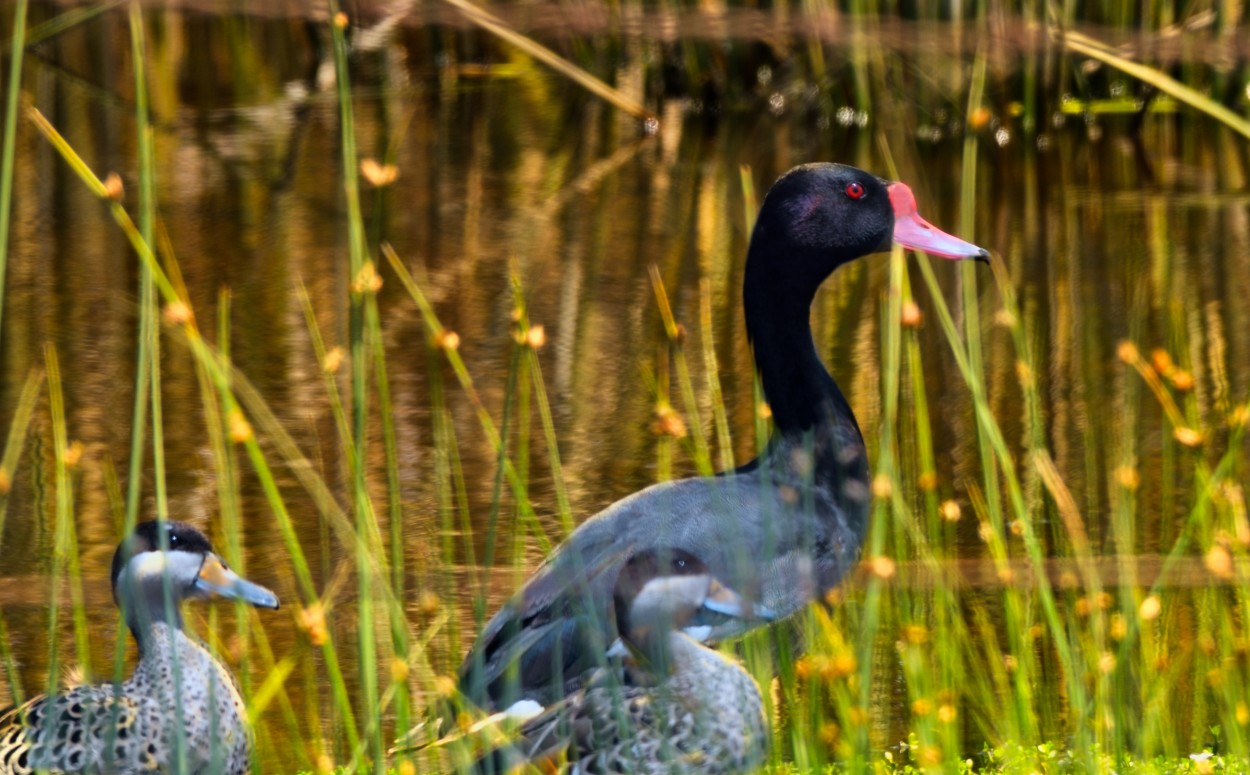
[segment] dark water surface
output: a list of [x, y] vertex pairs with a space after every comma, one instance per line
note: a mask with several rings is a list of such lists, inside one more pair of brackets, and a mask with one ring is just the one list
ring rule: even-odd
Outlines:
[[[1224, 415], [1250, 391], [1250, 232], [1246, 145], [1231, 133], [1190, 115], [1147, 114], [1136, 132], [1132, 117], [1042, 117], [1033, 133], [1011, 112], [1012, 72], [991, 73], [990, 109], [966, 135], [962, 120], [974, 72], [972, 56], [870, 45], [871, 108], [861, 115], [840, 83], [856, 50], [828, 46], [831, 86], [759, 71], [752, 101], [731, 105], [703, 96], [659, 102], [656, 137], [554, 73], [478, 36], [411, 26], [378, 51], [356, 59], [355, 104], [359, 153], [395, 163], [399, 179], [389, 188], [366, 191], [363, 209], [371, 246], [385, 240], [421, 279], [496, 421], [502, 416], [513, 343], [511, 270], [546, 338], [540, 356], [572, 512], [579, 519], [662, 476], [672, 453], [674, 475], [694, 470], [683, 448], [655, 434], [655, 373], [668, 370], [668, 347], [648, 270], [656, 266], [682, 323], [705, 430], [715, 438], [702, 346], [712, 334], [736, 461], [749, 459], [755, 446], [751, 362], [738, 300], [747, 238], [745, 178], [759, 195], [791, 165], [823, 159], [850, 163], [909, 181], [928, 220], [991, 249], [1020, 301], [1050, 450], [1097, 543], [1104, 540], [1115, 471], [1126, 462], [1167, 475], [1142, 482], [1139, 552], [1167, 548], [1190, 501], [1170, 428], [1116, 353], [1122, 339], [1165, 350], [1194, 377], [1186, 409], [1208, 419]], [[348, 469], [298, 290], [305, 288], [327, 346], [347, 346], [348, 265], [337, 106], [332, 88], [317, 79], [322, 30], [306, 33], [300, 20], [221, 17], [171, 11], [148, 15], [159, 217], [201, 327], [214, 342], [222, 291], [229, 291], [231, 356], [343, 504], [350, 503]], [[53, 348], [61, 368], [69, 438], [82, 443], [73, 501], [96, 671], [108, 671], [117, 623], [106, 582], [126, 482], [136, 353], [138, 262], [107, 212], [26, 120], [18, 136], [13, 230], [0, 338], [0, 429], [8, 430], [21, 387]], [[462, 392], [429, 345], [418, 310], [386, 266], [379, 301], [397, 432], [410, 618], [420, 630], [420, 591], [469, 602], [468, 571], [481, 554], [495, 476], [494, 453]], [[118, 172], [131, 207], [137, 190], [132, 78], [125, 13], [111, 13], [42, 44], [27, 59], [25, 102], [41, 110], [98, 173]], [[0, 603], [19, 675], [28, 691], [44, 683], [54, 534], [52, 425], [42, 398], [11, 481], [0, 544]], [[881, 342], [889, 259], [879, 255], [844, 269], [826, 284], [813, 309], [818, 346], [857, 414], [875, 456], [881, 407]], [[218, 479], [195, 368], [181, 337], [165, 331], [161, 376], [170, 514], [215, 528], [219, 525]], [[979, 470], [972, 405], [935, 316], [915, 332], [935, 435], [938, 494], [972, 511], [963, 479]], [[1017, 352], [1001, 320], [1002, 300], [988, 269], [977, 279], [990, 401], [1015, 452], [1027, 443]], [[294, 475], [275, 461], [282, 490], [319, 584], [341, 584], [334, 627], [351, 644], [353, 583], [341, 579], [348, 552], [333, 538]], [[244, 570], [292, 603], [300, 599], [270, 511], [246, 463], [242, 464]], [[531, 429], [531, 498], [550, 535], [557, 535], [556, 501], [536, 408]], [[262, 764], [305, 767], [316, 752], [316, 729], [292, 745], [273, 709], [261, 739]], [[436, 473], [449, 464], [463, 470], [465, 506], [478, 538], [466, 546]], [[290, 608], [261, 617], [275, 656], [305, 650]], [[459, 455], [435, 443], [439, 371]], [[490, 588], [492, 609], [518, 578], [508, 543]], [[955, 554], [979, 558], [978, 522], [969, 515], [955, 529]], [[383, 503], [387, 476], [377, 427], [368, 453], [371, 485]], [[948, 299], [956, 309], [965, 275], [958, 266], [934, 263]], [[310, 670], [289, 681], [297, 710], [309, 694], [329, 694]], [[966, 151], [975, 155], [974, 211], [959, 207]], [[440, 639], [431, 655], [438, 670], [454, 666], [458, 646]], [[929, 314], [933, 301], [909, 258], [916, 301]], [[516, 559], [524, 570], [542, 558], [536, 542], [526, 541]], [[899, 451], [915, 492], [916, 450], [904, 443]], [[642, 89], [639, 74], [624, 65], [615, 75], [626, 89]], [[143, 514], [155, 513], [149, 455]], [[73, 654], [72, 628], [62, 620], [61, 654]], [[711, 308], [708, 328], [700, 323], [702, 293]]]

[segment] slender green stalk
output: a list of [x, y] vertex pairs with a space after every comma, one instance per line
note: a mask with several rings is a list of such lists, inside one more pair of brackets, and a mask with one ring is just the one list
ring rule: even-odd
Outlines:
[[[58, 36], [70, 29], [93, 19], [130, 1], [131, 0], [103, 0], [93, 5], [86, 5], [69, 9], [28, 29], [22, 44], [29, 47]], [[7, 43], [0, 47], [0, 51], [11, 46]], [[19, 43], [15, 37], [12, 47], [17, 47]]]
[[[459, 340], [458, 336], [443, 327], [427, 298], [392, 248], [383, 244], [382, 251], [403, 285], [420, 309], [427, 329], [435, 342], [440, 345], [442, 351], [474, 409], [489, 445], [494, 449], [500, 449], [501, 436], [494, 422], [473, 385], [473, 381], [457, 349]], [[519, 476], [517, 469], [511, 460], [505, 457], [503, 461], [505, 477], [509, 480], [525, 526], [539, 542], [541, 551], [545, 554], [551, 550], [553, 543], [536, 517], [525, 493], [524, 477]]]
[[542, 346], [540, 330], [531, 328], [519, 279], [514, 271], [512, 277], [514, 308], [518, 313], [518, 334], [523, 333], [526, 357], [540, 416], [557, 503], [558, 514], [564, 537], [574, 530], [572, 509], [564, 477], [551, 409], [541, 371], [541, 364], [537, 356], [537, 349]]
[[[160, 386], [160, 359], [155, 288], [151, 272], [146, 262], [140, 262], [138, 351], [135, 384], [135, 403], [132, 415], [131, 445], [126, 524], [131, 527], [137, 522], [144, 456], [144, 437], [149, 399], [152, 419], [152, 438], [154, 485], [157, 518], [168, 518]], [[146, 68], [147, 60], [141, 8], [137, 2], [131, 2], [129, 18], [132, 46], [132, 58], [135, 81], [137, 142], [139, 166], [139, 234], [148, 245], [153, 244], [155, 218], [154, 183], [155, 168], [148, 111]]]
[[0, 541], [3, 537], [9, 497], [13, 485], [27, 432], [34, 413], [37, 400], [44, 381], [44, 373], [36, 371], [28, 375], [16, 405], [9, 428], [3, 453], [0, 457]]
[[677, 323], [657, 267], [653, 265], [648, 269], [670, 347], [672, 363], [676, 371], [676, 376], [688, 419], [687, 426], [692, 442], [691, 454], [699, 475], [711, 475], [713, 471], [710, 452], [700, 415], [698, 402], [694, 392], [693, 382], [685, 355], [684, 340], [686, 336], [684, 328]]
[[[359, 673], [362, 690], [362, 705], [373, 719], [373, 711], [378, 705], [378, 659], [375, 634], [374, 579], [370, 571], [373, 561], [381, 556], [379, 543], [368, 540], [377, 530], [369, 495], [365, 468], [368, 416], [367, 375], [370, 361], [365, 331], [365, 296], [374, 292], [376, 273], [367, 257], [358, 181], [355, 127], [344, 20], [336, 0], [330, 0], [331, 28], [339, 111], [344, 193], [346, 198], [351, 285], [349, 320], [349, 362], [351, 373], [352, 438], [355, 455], [352, 467], [354, 508], [356, 520], [356, 558], [359, 602], [357, 608]], [[375, 775], [384, 775], [385, 753], [380, 724], [372, 722], [369, 748]]]
[[3, 663], [4, 672], [11, 699], [14, 706], [21, 706], [25, 701], [25, 693], [12, 646], [13, 642], [8, 625], [3, 613], [0, 613], [0, 659]]
[[513, 416], [521, 388], [518, 377], [524, 354], [520, 343], [515, 343], [510, 351], [507, 375], [505, 380], [504, 403], [500, 424], [501, 431], [500, 444], [496, 449], [494, 474], [487, 523], [487, 532], [479, 584], [479, 593], [474, 596], [474, 617], [476, 627], [480, 628], [485, 620], [490, 574], [495, 565], [499, 539], [500, 519], [502, 511], [504, 467], [508, 454], [507, 440], [511, 435]]
[[[55, 504], [55, 517], [53, 565], [50, 578], [52, 582], [49, 610], [48, 637], [50, 653], [47, 693], [57, 691], [60, 675], [60, 652], [57, 635], [59, 629], [61, 586], [64, 581], [68, 581], [78, 663], [86, 678], [90, 681], [90, 638], [86, 627], [83, 588], [78, 554], [77, 531], [74, 516], [74, 490], [72, 478], [71, 457], [59, 361], [54, 345], [48, 344], [44, 349], [54, 458]], [[45, 724], [57, 724], [56, 714], [48, 714]], [[51, 735], [51, 728], [44, 732]]]
[[[882, 412], [878, 435], [879, 443], [873, 486], [875, 496], [865, 554], [870, 563], [891, 562], [884, 554], [889, 531], [889, 495], [898, 479], [895, 463], [897, 450], [895, 438], [900, 380], [900, 330], [903, 264], [904, 258], [901, 248], [896, 247], [891, 253], [890, 280], [882, 328]], [[857, 646], [860, 682], [858, 703], [861, 708], [870, 708], [872, 698], [874, 661], [873, 654], [885, 607], [883, 579], [887, 574], [879, 572], [871, 576], [866, 590], [862, 624]], [[867, 768], [870, 750], [867, 725], [861, 724], [857, 729], [853, 767]]]
[[644, 106], [608, 85], [585, 70], [572, 64], [546, 47], [525, 36], [514, 31], [498, 18], [467, 0], [444, 0], [475, 24], [522, 50], [528, 55], [537, 59], [602, 99], [640, 120], [654, 121]]
[[1068, 31], [1058, 36], [1065, 47], [1076, 53], [1102, 62], [1132, 77], [1142, 81], [1186, 104], [1214, 118], [1245, 138], [1250, 139], [1250, 120], [1239, 115], [1216, 100], [1203, 94], [1198, 90], [1173, 78], [1161, 70], [1149, 67], [1127, 59], [1114, 52], [1109, 46], [1079, 33]]
[[12, 190], [15, 156], [16, 126], [21, 88], [21, 76], [24, 53], [28, 0], [18, 0], [14, 10], [12, 53], [10, 57], [9, 78], [6, 100], [3, 143], [0, 153], [0, 344], [3, 344], [3, 331], [5, 286], [12, 204]]
[[712, 408], [719, 456], [719, 469], [728, 472], [734, 468], [734, 452], [732, 438], [721, 387], [719, 366], [714, 341], [711, 289], [708, 281], [704, 278], [700, 283], [700, 325], [704, 366]]
[[[436, 357], [432, 354], [430, 359], [431, 367], [429, 376], [432, 411], [432, 431], [435, 451], [433, 465], [434, 490], [438, 517], [438, 531], [440, 538], [440, 558], [443, 568], [451, 568], [456, 564], [455, 525], [455, 515], [456, 509], [451, 456], [454, 452], [454, 427], [447, 404], [445, 387]], [[446, 573], [439, 580], [440, 596], [446, 600], [454, 599], [456, 593], [453, 575]], [[453, 655], [461, 653], [458, 635], [453, 629], [449, 648]]]

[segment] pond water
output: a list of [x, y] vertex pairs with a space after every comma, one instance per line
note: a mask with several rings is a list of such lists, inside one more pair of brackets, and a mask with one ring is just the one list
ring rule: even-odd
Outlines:
[[[660, 126], [655, 136], [566, 79], [478, 33], [409, 20], [385, 46], [354, 59], [354, 105], [359, 153], [397, 166], [395, 184], [364, 192], [366, 236], [383, 267], [379, 304], [397, 443], [407, 596], [416, 630], [424, 591], [469, 607], [492, 503], [496, 457], [469, 402], [430, 344], [419, 311], [375, 247], [385, 241], [417, 276], [444, 324], [452, 330], [487, 410], [501, 421], [514, 349], [513, 272], [545, 341], [538, 353], [572, 513], [578, 519], [661, 477], [695, 470], [684, 446], [656, 433], [656, 376], [673, 368], [649, 270], [656, 268], [682, 324], [704, 431], [716, 439], [703, 347], [710, 334], [732, 443], [712, 456], [749, 460], [755, 447], [752, 367], [739, 304], [750, 198], [793, 164], [821, 160], [842, 161], [909, 181], [928, 220], [990, 249], [1019, 301], [1040, 395], [1045, 441], [1102, 554], [1115, 551], [1108, 533], [1114, 477], [1126, 461], [1142, 472], [1137, 553], [1166, 551], [1191, 503], [1183, 457], [1160, 410], [1116, 352], [1126, 338], [1147, 354], [1160, 347], [1194, 379], [1182, 407], [1212, 425], [1250, 392], [1250, 194], [1245, 140], [1189, 112], [1090, 118], [1058, 112], [1058, 91], [1081, 63], [1060, 55], [1035, 127], [1014, 101], [1031, 58], [990, 57], [984, 111], [962, 120], [978, 71], [974, 53], [926, 45], [943, 33], [825, 44], [823, 77], [812, 77], [811, 52], [749, 54], [754, 40], [687, 50], [714, 74], [747, 69], [743, 85], [652, 101]], [[325, 59], [325, 26], [294, 19], [167, 10], [146, 16], [161, 239], [171, 249], [197, 319], [211, 341], [228, 290], [231, 357], [342, 504], [350, 503], [350, 472], [300, 296], [302, 286], [327, 347], [347, 347], [349, 277], [338, 108]], [[117, 624], [106, 579], [127, 480], [136, 354], [138, 263], [108, 211], [25, 120], [19, 122], [12, 236], [0, 333], [0, 429], [9, 429], [23, 384], [54, 349], [60, 367], [69, 438], [83, 446], [73, 477], [74, 510], [96, 672], [108, 672]], [[37, 45], [26, 59], [23, 102], [40, 110], [100, 175], [119, 172], [132, 208], [138, 181], [127, 14], [115, 9]], [[18, 673], [28, 691], [45, 681], [55, 516], [51, 414], [45, 394], [38, 403], [6, 501], [0, 547], [0, 603]], [[882, 343], [890, 258], [878, 255], [839, 271], [813, 306], [818, 346], [878, 455]], [[170, 515], [217, 528], [220, 472], [210, 443], [199, 378], [183, 337], [164, 329], [161, 384]], [[974, 511], [965, 484], [981, 470], [972, 404], [911, 258], [909, 276], [926, 323], [914, 331], [935, 437], [937, 494]], [[977, 282], [990, 403], [1015, 454], [1029, 443], [1017, 353], [991, 271], [934, 263], [945, 297], [956, 311], [965, 281]], [[350, 645], [354, 588], [340, 573], [351, 552], [336, 541], [296, 476], [265, 443], [318, 585], [340, 583], [334, 629]], [[251, 470], [241, 462], [242, 568], [294, 604], [300, 597], [271, 511]], [[319, 731], [301, 717], [298, 745], [278, 720], [259, 733], [263, 768], [308, 767], [328, 712]], [[531, 412], [530, 498], [549, 535], [558, 535], [557, 502], [536, 407]], [[498, 552], [487, 607], [493, 609], [542, 555], [537, 541]], [[287, 609], [261, 618], [274, 654], [309, 653]], [[620, 41], [626, 62], [681, 55], [659, 30]], [[463, 506], [478, 537], [466, 543], [442, 473], [450, 465], [464, 473]], [[976, 519], [964, 518], [954, 530], [950, 554], [973, 561], [983, 555]], [[372, 490], [384, 504], [387, 466], [376, 416], [367, 455]], [[325, 689], [310, 655], [289, 686], [296, 709]], [[600, 69], [640, 95], [665, 68]], [[465, 615], [457, 639], [438, 639], [431, 656], [447, 672], [473, 628]], [[587, 52], [559, 37], [562, 47], [598, 64], [615, 44], [595, 37]], [[913, 494], [920, 467], [908, 434], [898, 450]], [[142, 513], [156, 509], [149, 454]], [[1126, 87], [1105, 73], [1086, 97]], [[73, 632], [66, 618], [58, 636], [62, 654], [73, 654]], [[672, 404], [688, 415], [675, 386]]]

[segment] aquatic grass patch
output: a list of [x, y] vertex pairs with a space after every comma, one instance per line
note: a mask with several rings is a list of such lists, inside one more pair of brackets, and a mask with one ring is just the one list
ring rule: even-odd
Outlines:
[[[917, 263], [928, 295], [911, 290], [910, 263], [901, 253], [890, 257], [879, 326], [884, 406], [875, 436], [883, 448], [877, 453], [878, 516], [864, 571], [839, 592], [831, 615], [814, 608], [806, 623], [807, 654], [785, 649], [784, 626], [747, 645], [756, 675], [778, 675], [777, 760], [796, 760], [805, 772], [848, 761], [847, 767], [887, 766], [884, 750], [903, 767], [957, 768], [987, 743], [993, 750], [1015, 740], [1021, 746], [993, 766], [1012, 773], [1047, 766], [1050, 750], [1057, 752], [1054, 765], [1088, 772], [1114, 750], [1121, 758], [1175, 757], [1202, 750], [1216, 720], [1222, 757], [1245, 751], [1240, 735], [1224, 731], [1239, 723], [1238, 640], [1244, 636], [1236, 610], [1244, 605], [1244, 581], [1238, 576], [1237, 497], [1229, 497], [1230, 472], [1245, 464], [1240, 432], [1224, 421], [1245, 401], [1227, 406], [1220, 423], [1189, 406], [1182, 365], [1123, 358], [1123, 379], [1144, 382], [1137, 412], [1160, 411], [1173, 423], [1172, 442], [1190, 450], [1184, 427], [1220, 444], [1213, 465], [1175, 450], [1170, 466], [1206, 470], [1210, 485], [1195, 504], [1193, 533], [1176, 557], [1200, 560], [1189, 571], [1223, 575], [1222, 592], [1175, 590], [1155, 575], [1151, 594], [1139, 584], [1120, 583], [1132, 601], [1104, 597], [1103, 566], [1089, 574], [1096, 557], [1069, 504], [1078, 497], [1046, 461], [1055, 457], [1040, 432], [1040, 401], [1027, 398], [1029, 455], [1017, 459], [1005, 441], [993, 395], [972, 367], [939, 275], [921, 258]], [[466, 410], [484, 428], [496, 429], [492, 453], [514, 472], [512, 495], [528, 493], [530, 445], [548, 437], [540, 409], [529, 414], [533, 437], [501, 431], [471, 378], [456, 335], [442, 324], [421, 285], [393, 251], [386, 251], [393, 273], [421, 312], [436, 368], [449, 368], [455, 378], [435, 397], [437, 448], [443, 455], [440, 537], [445, 542], [430, 573], [443, 578], [448, 602], [466, 552], [475, 549], [473, 523], [465, 519], [467, 481], [452, 412]], [[937, 459], [909, 451], [933, 446], [933, 418], [922, 396], [927, 365], [913, 347], [918, 336], [909, 302], [937, 316], [971, 392], [972, 417], [984, 425], [990, 473], [981, 471], [959, 486], [925, 476]], [[431, 642], [397, 657], [412, 670], [391, 672], [375, 707], [365, 706], [344, 680], [341, 695], [318, 704], [318, 692], [305, 694], [308, 711], [346, 719], [370, 712], [390, 724], [388, 711], [403, 686], [414, 690], [414, 716], [428, 699], [445, 692], [457, 655], [450, 626], [433, 628], [445, 659], [433, 669], [420, 664]], [[255, 442], [257, 471], [274, 449], [285, 460], [280, 426], [229, 366], [227, 347], [201, 362], [222, 414], [212, 423], [232, 444]], [[1130, 638], [1131, 618], [1116, 623], [1114, 612], [1133, 611], [1141, 631], [1147, 624], [1176, 616], [1167, 626], [1178, 630], [1193, 597], [1206, 624], [1211, 653], [1196, 638], [1185, 658], [1156, 669], [1161, 649], [1129, 646], [1127, 656], [1116, 654]], [[1027, 311], [1016, 302], [1008, 275], [994, 273], [996, 327], [983, 331], [988, 340], [1007, 332], [1006, 346], [1017, 349], [1008, 372], [1023, 391], [1036, 390]], [[974, 518], [984, 525], [986, 577], [971, 588], [946, 541], [957, 523]], [[351, 598], [342, 598], [355, 563], [346, 562], [325, 587], [304, 599], [305, 631], [312, 646], [320, 636], [314, 610], [323, 597], [332, 601], [320, 609], [333, 628], [335, 610], [351, 616]], [[325, 742], [329, 761], [365, 762], [369, 743], [349, 723], [334, 724]], [[526, 306], [514, 298], [511, 308], [523, 311], [499, 342], [540, 354]], [[665, 378], [656, 395], [708, 392], [710, 376], [690, 374], [690, 386], [676, 369], [653, 371]], [[327, 662], [299, 664], [282, 657], [275, 665], [316, 683], [335, 669]], [[354, 557], [355, 524], [341, 513], [324, 517], [329, 530]], [[523, 403], [519, 383], [533, 391], [537, 375], [512, 370], [505, 377], [516, 418]], [[1139, 542], [1121, 535], [1111, 566], [1138, 569]], [[394, 575], [364, 568], [374, 574], [379, 613], [394, 605], [385, 595]], [[1206, 540], [1201, 525], [1214, 516], [1233, 541]], [[1181, 704], [1196, 683], [1217, 690], [1199, 706]], [[559, 535], [534, 513], [532, 536]], [[510, 557], [508, 573], [523, 576], [525, 555]], [[1048, 515], [1041, 528], [1026, 533], [1025, 519]], [[1072, 675], [1089, 688], [1064, 695]], [[324, 343], [315, 346], [317, 363], [331, 361]], [[285, 502], [278, 488], [270, 501], [277, 515]], [[1125, 729], [1135, 716], [1149, 722], [1136, 732]], [[336, 390], [331, 368], [323, 379], [328, 395]], [[1050, 574], [1051, 558], [1074, 560]], [[667, 322], [658, 302], [650, 314], [656, 322]], [[1149, 637], [1175, 643], [1166, 628]], [[1051, 612], [1037, 590], [1051, 589]], [[715, 425], [711, 414], [685, 419]], [[304, 314], [309, 331], [316, 331], [315, 315]], [[274, 684], [264, 684], [266, 695], [281, 696]], [[335, 427], [349, 431], [346, 411]], [[414, 610], [398, 622], [421, 621]], [[702, 399], [685, 404], [706, 413]], [[693, 460], [678, 459], [678, 465], [695, 467]]]
[[21, 92], [21, 78], [28, 4], [28, 0], [19, 0], [14, 8], [13, 27], [13, 43], [9, 61], [9, 79], [6, 94], [6, 106], [2, 144], [0, 148], [0, 338], [3, 334], [5, 277], [8, 261], [14, 166], [15, 143], [18, 114], [18, 104]]

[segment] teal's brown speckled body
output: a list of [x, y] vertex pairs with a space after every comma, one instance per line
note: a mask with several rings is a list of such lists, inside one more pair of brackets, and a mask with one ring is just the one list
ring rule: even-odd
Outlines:
[[773, 614], [766, 609], [747, 607], [735, 593], [710, 576], [701, 560], [679, 549], [644, 552], [634, 556], [624, 566], [614, 591], [617, 626], [623, 637], [610, 651], [626, 656], [624, 673], [603, 669], [588, 674], [582, 687], [523, 726], [517, 744], [479, 764], [483, 770], [508, 771], [522, 762], [541, 767], [567, 761], [569, 774], [696, 775], [729, 775], [754, 771], [763, 761], [767, 750], [768, 728], [759, 687], [739, 663], [702, 645], [690, 633], [707, 629], [696, 624], [708, 610], [719, 617], [767, 619]]
[[[135, 773], [166, 771], [239, 774], [248, 772], [251, 745], [244, 704], [231, 674], [202, 646], [183, 632], [178, 605], [183, 599], [219, 595], [241, 598], [257, 606], [278, 607], [274, 594], [237, 576], [222, 563], [201, 532], [183, 522], [143, 523], [115, 554], [113, 565], [113, 592], [139, 645], [140, 655], [133, 675], [120, 685], [104, 684], [76, 686], [54, 695], [42, 696], [0, 714], [0, 775], [16, 775], [35, 771]], [[165, 605], [167, 583], [172, 606]]]

